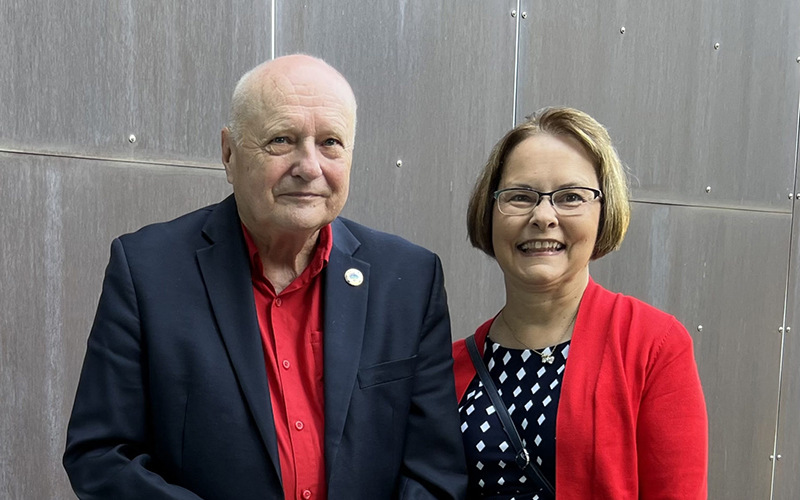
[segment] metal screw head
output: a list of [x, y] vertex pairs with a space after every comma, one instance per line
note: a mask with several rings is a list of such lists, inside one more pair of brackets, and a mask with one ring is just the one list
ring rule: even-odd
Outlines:
[[800, 56], [798, 56], [796, 60], [797, 63], [800, 63]]
[[705, 189], [705, 191], [706, 193], [710, 193], [712, 189], [711, 186], [707, 186]]
[[775, 456], [774, 458], [774, 455], [770, 455], [769, 458], [770, 461], [774, 460]]
[[797, 193], [796, 195], [796, 199], [800, 200], [800, 193]]
[[624, 26], [620, 28], [620, 33], [623, 34], [625, 33], [626, 29]]
[[522, 11], [521, 16], [523, 19], [527, 18], [527, 12], [523, 12]]
[[514, 18], [516, 17], [517, 13], [517, 12], [515, 9], [511, 11], [511, 17]]
[[702, 332], [703, 330], [703, 326], [698, 324], [697, 329], [698, 332]]
[[778, 328], [778, 330], [781, 334], [784, 330], [784, 329], [782, 326]]
[[399, 160], [399, 158], [396, 162], [396, 165], [398, 168], [402, 167], [402, 160]]
[[791, 327], [787, 326], [785, 329], [787, 333], [791, 332]]
[[137, 140], [135, 135], [131, 134], [132, 135], [129, 135], [128, 139], [131, 144], [135, 143], [136, 141]]
[[714, 49], [717, 50], [720, 48], [720, 44], [718, 42], [714, 44]]
[[[788, 199], [793, 199], [794, 195], [794, 193], [790, 193], [792, 192], [788, 193]], [[798, 194], [800, 194], [799, 192]]]

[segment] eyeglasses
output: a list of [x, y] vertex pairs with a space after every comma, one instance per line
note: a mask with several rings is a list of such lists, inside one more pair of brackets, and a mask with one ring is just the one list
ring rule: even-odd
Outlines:
[[571, 216], [580, 215], [586, 212], [594, 201], [603, 197], [602, 192], [597, 189], [585, 187], [568, 187], [549, 192], [540, 192], [530, 188], [510, 188], [494, 191], [493, 196], [501, 213], [509, 216], [528, 215], [536, 208], [545, 196], [549, 197], [550, 204], [559, 216]]

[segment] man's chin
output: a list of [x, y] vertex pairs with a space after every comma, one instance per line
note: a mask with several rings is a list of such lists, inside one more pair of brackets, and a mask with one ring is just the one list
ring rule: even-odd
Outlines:
[[296, 213], [289, 217], [288, 217], [278, 223], [278, 226], [282, 229], [288, 231], [305, 232], [316, 231], [333, 221], [335, 216], [315, 214], [300, 214]]

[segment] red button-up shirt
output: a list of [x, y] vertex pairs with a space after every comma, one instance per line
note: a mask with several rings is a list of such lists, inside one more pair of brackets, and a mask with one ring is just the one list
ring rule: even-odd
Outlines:
[[322, 270], [328, 262], [332, 244], [331, 229], [329, 225], [320, 230], [318, 243], [308, 267], [278, 295], [264, 275], [262, 264], [256, 247], [246, 228], [242, 225], [250, 258], [253, 289], [264, 354], [276, 433], [284, 494], [286, 500], [326, 499], [324, 452], [324, 415], [322, 321]]

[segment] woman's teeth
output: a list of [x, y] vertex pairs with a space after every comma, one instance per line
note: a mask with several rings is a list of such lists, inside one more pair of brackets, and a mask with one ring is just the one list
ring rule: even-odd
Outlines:
[[524, 252], [537, 251], [554, 251], [562, 249], [563, 245], [560, 243], [552, 241], [532, 241], [521, 244], [518, 248]]

